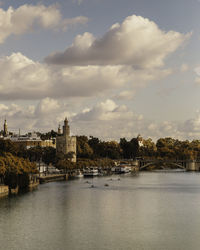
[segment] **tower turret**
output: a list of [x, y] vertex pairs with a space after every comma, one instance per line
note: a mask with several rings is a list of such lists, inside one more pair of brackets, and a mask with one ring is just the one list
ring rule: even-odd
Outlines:
[[64, 123], [63, 130], [63, 134], [67, 136], [71, 135], [70, 134], [70, 129], [67, 118], [65, 118]]
[[[59, 134], [56, 136], [56, 150], [57, 154], [60, 153], [65, 154], [63, 155], [68, 155], [69, 152], [71, 156], [72, 154], [73, 156], [71, 160], [73, 161], [71, 162], [76, 162], [76, 136], [70, 136], [70, 129], [67, 118], [65, 118], [63, 128], [63, 132], [60, 136]], [[59, 130], [57, 131], [59, 132]]]

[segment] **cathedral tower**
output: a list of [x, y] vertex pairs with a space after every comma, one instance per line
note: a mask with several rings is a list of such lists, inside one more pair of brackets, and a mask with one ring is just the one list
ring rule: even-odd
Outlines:
[[7, 122], [5, 118], [3, 129], [3, 133], [4, 137], [8, 136], [8, 131]]

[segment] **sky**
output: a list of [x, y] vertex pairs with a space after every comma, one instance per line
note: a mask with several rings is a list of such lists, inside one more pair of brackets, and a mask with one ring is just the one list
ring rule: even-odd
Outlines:
[[154, 141], [162, 137], [171, 137], [183, 140], [189, 140], [200, 139], [200, 26], [199, 21], [200, 1], [196, 0], [91, 0], [41, 0], [0, 0], [0, 126], [3, 127], [4, 118], [7, 119], [9, 131], [16, 132], [20, 129], [23, 133], [33, 131], [47, 132], [52, 129], [56, 130], [59, 124], [63, 125], [63, 121], [66, 116], [70, 123], [72, 135], [80, 135], [95, 136], [105, 140], [118, 140], [123, 137], [130, 139], [140, 134], [146, 139], [151, 137]]

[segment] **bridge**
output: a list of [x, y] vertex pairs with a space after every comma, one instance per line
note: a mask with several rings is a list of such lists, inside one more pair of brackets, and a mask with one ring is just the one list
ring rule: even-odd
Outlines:
[[188, 171], [199, 171], [200, 167], [200, 161], [184, 160], [180, 160], [158, 159], [140, 159], [138, 160], [139, 166], [140, 171], [145, 170], [152, 166], [156, 166], [160, 169], [178, 168], [181, 169]]

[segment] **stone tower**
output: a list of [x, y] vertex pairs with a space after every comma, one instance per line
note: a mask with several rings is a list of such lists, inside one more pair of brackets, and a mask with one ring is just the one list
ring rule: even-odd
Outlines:
[[5, 118], [3, 129], [3, 136], [6, 137], [8, 136], [8, 128], [6, 119]]
[[72, 153], [72, 157], [71, 160], [72, 162], [76, 162], [76, 136], [70, 136], [70, 129], [67, 118], [65, 118], [63, 127], [63, 131], [61, 134], [61, 129], [58, 129], [58, 135], [56, 138], [56, 150], [57, 154], [62, 153], [65, 155], [69, 154], [67, 153]]
[[65, 118], [64, 123], [63, 130], [63, 134], [66, 136], [70, 136], [70, 129], [67, 118]]

